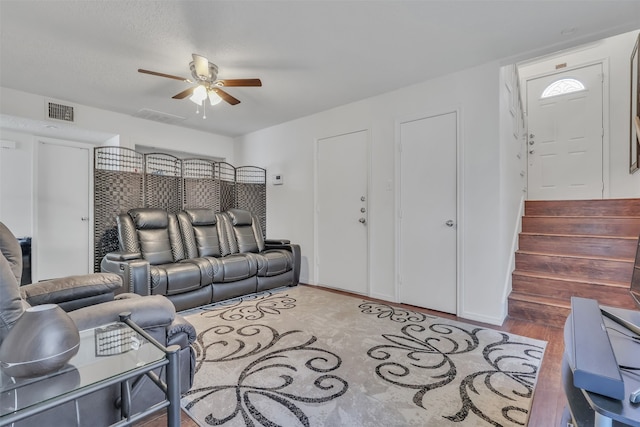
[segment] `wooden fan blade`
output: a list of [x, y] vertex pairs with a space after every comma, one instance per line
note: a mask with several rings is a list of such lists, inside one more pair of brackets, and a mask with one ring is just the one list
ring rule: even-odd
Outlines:
[[190, 82], [189, 80], [182, 77], [157, 72], [143, 69], [138, 69], [138, 72], [162, 77], [169, 78], [185, 82]]
[[225, 101], [231, 105], [235, 105], [240, 103], [240, 101], [226, 92], [219, 88], [214, 87], [213, 90]]
[[221, 79], [216, 82], [216, 84], [220, 84], [224, 87], [238, 87], [242, 86], [247, 87], [258, 87], [262, 86], [261, 79]]
[[191, 95], [197, 86], [195, 86], [190, 88], [189, 88], [177, 94], [172, 97], [174, 99], [183, 99], [186, 97]]

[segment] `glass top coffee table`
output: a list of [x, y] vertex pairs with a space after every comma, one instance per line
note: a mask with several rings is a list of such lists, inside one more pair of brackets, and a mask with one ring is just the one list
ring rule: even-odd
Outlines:
[[[121, 387], [121, 402], [120, 406], [122, 421], [118, 425], [130, 425], [148, 415], [165, 407], [169, 408], [168, 425], [179, 425], [179, 398], [178, 346], [164, 347], [147, 334], [126, 316], [122, 322], [116, 322], [96, 328], [80, 331], [80, 344], [78, 353], [64, 366], [56, 372], [33, 378], [15, 378], [0, 372], [0, 425], [6, 425], [70, 401], [74, 401], [97, 390], [119, 383]], [[129, 379], [147, 374], [166, 394], [167, 399], [137, 414], [129, 414], [131, 404], [131, 388]], [[152, 370], [168, 365], [165, 385]]]

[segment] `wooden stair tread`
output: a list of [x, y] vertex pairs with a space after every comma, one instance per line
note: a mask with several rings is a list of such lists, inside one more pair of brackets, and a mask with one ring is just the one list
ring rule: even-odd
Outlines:
[[640, 233], [640, 217], [606, 217], [600, 216], [596, 217], [558, 216], [529, 216], [525, 215], [522, 219], [521, 226], [521, 232], [556, 234], [585, 235], [605, 235], [625, 237], [633, 237], [637, 238]]
[[534, 232], [527, 231], [523, 231], [518, 234], [528, 236], [546, 236], [555, 237], [562, 238], [560, 237], [573, 238], [601, 239], [620, 239], [629, 240], [633, 241], [638, 239], [638, 237], [630, 236], [617, 236], [607, 235], [585, 234], [576, 234], [556, 233]]
[[620, 257], [616, 257], [596, 255], [580, 255], [557, 253], [527, 251], [517, 250], [516, 253], [519, 254], [529, 255], [544, 256], [548, 256], [556, 258], [563, 258], [593, 260], [598, 260], [622, 262], [626, 262], [633, 263], [635, 258]]
[[565, 277], [561, 277], [554, 275], [547, 275], [537, 272], [524, 271], [515, 269], [511, 274], [533, 278], [554, 280], [556, 281], [572, 283], [583, 283], [593, 285], [607, 286], [619, 288], [623, 288], [628, 289], [630, 285], [628, 282], [612, 281], [607, 281], [588, 279], [578, 279]]
[[516, 252], [515, 257], [515, 266], [517, 270], [536, 272], [543, 274], [553, 274], [561, 277], [578, 278], [582, 280], [619, 281], [630, 282], [633, 271], [633, 260], [624, 260], [577, 256], [572, 256], [549, 254], [540, 254], [520, 253]]
[[509, 298], [515, 300], [534, 303], [538, 303], [557, 307], [566, 308], [570, 308], [571, 305], [569, 301], [548, 296], [542, 296], [529, 294], [525, 294], [517, 292], [512, 292]]
[[525, 215], [533, 215], [537, 214], [554, 215], [578, 214], [587, 216], [610, 215], [617, 215], [640, 216], [640, 198], [625, 198], [623, 199], [607, 199], [585, 200], [573, 200], [569, 201], [565, 200], [525, 201]]
[[640, 219], [640, 215], [579, 215], [575, 214], [569, 215], [547, 215], [535, 214], [533, 215], [526, 215], [527, 218], [552, 218], [557, 219], [564, 218], [597, 219], [633, 219], [635, 220]]

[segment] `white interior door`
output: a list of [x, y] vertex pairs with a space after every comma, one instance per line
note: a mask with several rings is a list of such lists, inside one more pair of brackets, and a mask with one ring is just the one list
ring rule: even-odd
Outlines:
[[400, 123], [400, 151], [399, 174], [400, 198], [398, 260], [400, 302], [450, 313], [457, 313], [457, 112], [443, 114]]
[[368, 241], [367, 222], [368, 200], [368, 131], [360, 131], [352, 133], [321, 139], [317, 141], [317, 210], [316, 214], [317, 246], [316, 275], [318, 284], [351, 292], [364, 294], [368, 293]]
[[79, 274], [87, 274], [90, 270], [91, 258], [90, 221], [90, 178], [91, 152], [89, 146], [71, 143], [72, 145], [40, 141], [38, 145], [37, 188], [36, 218], [37, 222], [35, 241], [36, 253], [35, 263], [36, 271], [35, 279], [40, 280]]
[[[528, 139], [528, 200], [599, 199], [603, 197], [603, 81], [602, 64], [592, 65], [527, 81]], [[542, 96], [548, 87], [552, 96]], [[571, 87], [578, 90], [566, 92]], [[567, 81], [562, 79], [572, 79], [576, 81]], [[580, 90], [580, 84], [585, 88]]]

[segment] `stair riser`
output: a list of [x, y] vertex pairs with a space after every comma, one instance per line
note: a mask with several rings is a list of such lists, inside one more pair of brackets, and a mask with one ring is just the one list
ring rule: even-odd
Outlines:
[[561, 257], [550, 255], [543, 255], [520, 253], [516, 253], [516, 270], [537, 273], [549, 276], [553, 275], [557, 277], [587, 281], [591, 280], [608, 281], [630, 283], [633, 267], [633, 262], [582, 258]]
[[640, 234], [640, 218], [585, 218], [575, 217], [569, 218], [557, 217], [525, 217], [522, 218], [522, 231], [532, 233], [560, 234], [579, 235], [595, 235], [621, 237], [633, 237], [637, 238]]
[[580, 237], [544, 235], [536, 235], [520, 234], [519, 239], [519, 250], [529, 252], [534, 252], [550, 254], [581, 256], [597, 256], [626, 259], [634, 259], [637, 245], [635, 240], [620, 238]]
[[570, 201], [525, 201], [525, 215], [543, 216], [547, 215], [552, 216], [640, 216], [640, 199], [606, 199], [602, 200]]
[[547, 296], [565, 301], [569, 301], [572, 296], [595, 299], [601, 304], [630, 309], [634, 309], [636, 307], [630, 294], [628, 288], [607, 286], [582, 282], [555, 280], [547, 278], [541, 278], [519, 275], [517, 273], [513, 275], [512, 286], [513, 293], [541, 296]]
[[543, 323], [550, 326], [554, 326], [559, 328], [564, 326], [566, 319], [570, 312], [569, 308], [560, 307], [529, 302], [514, 300], [509, 299], [509, 316], [513, 318], [521, 319], [539, 323]]

